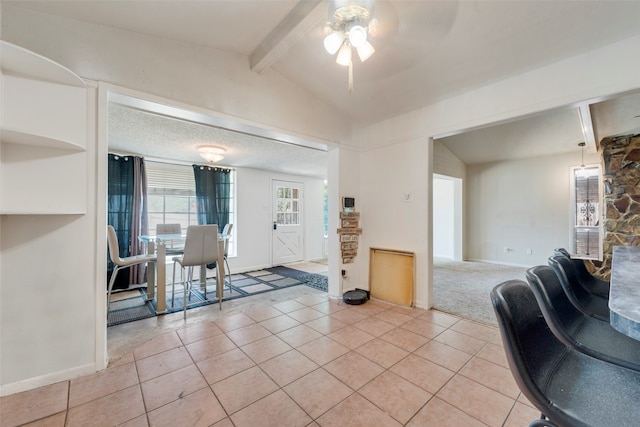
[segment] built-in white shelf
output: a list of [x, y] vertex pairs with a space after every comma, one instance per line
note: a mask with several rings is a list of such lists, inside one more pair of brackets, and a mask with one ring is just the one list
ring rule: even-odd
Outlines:
[[32, 133], [28, 131], [24, 131], [8, 128], [2, 128], [0, 131], [0, 138], [2, 143], [7, 143], [25, 145], [35, 146], [82, 152], [82, 151], [86, 151], [86, 148], [74, 142], [62, 140]]
[[0, 126], [0, 141], [2, 152], [0, 159], [0, 215], [84, 215], [87, 211], [88, 196], [87, 179], [87, 86], [81, 78], [68, 69], [47, 58], [23, 48], [0, 40], [1, 92], [3, 110]]
[[0, 41], [0, 48], [1, 68], [3, 73], [21, 76], [43, 81], [65, 85], [85, 88], [86, 84], [83, 79], [67, 68], [47, 58], [28, 50], [5, 41]]
[[0, 215], [50, 215], [84, 215], [87, 213], [86, 210], [80, 211], [81, 210], [75, 211], [69, 210], [65, 210], [57, 211], [51, 210], [44, 212], [40, 210], [36, 211], [32, 211], [4, 210], [0, 210]]

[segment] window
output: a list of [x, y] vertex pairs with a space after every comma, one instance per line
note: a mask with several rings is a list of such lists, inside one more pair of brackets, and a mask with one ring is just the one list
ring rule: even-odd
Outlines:
[[323, 206], [324, 212], [323, 216], [324, 228], [324, 238], [328, 237], [328, 183], [326, 179], [324, 182]]
[[[145, 162], [147, 178], [148, 200], [149, 234], [155, 235], [157, 224], [169, 223], [180, 224], [184, 235], [188, 226], [197, 224], [197, 212], [194, 173], [191, 165], [180, 165], [147, 161]], [[230, 177], [231, 182], [230, 223], [236, 223], [235, 204], [236, 197], [235, 178], [235, 171], [232, 171]], [[229, 256], [236, 256], [235, 239], [236, 227], [234, 226], [229, 244]]]
[[600, 171], [597, 165], [571, 168], [571, 184], [573, 217], [572, 232], [572, 256], [576, 258], [602, 260], [602, 243], [601, 210]]
[[300, 225], [300, 201], [299, 188], [292, 186], [277, 186], [276, 189], [277, 209], [276, 220], [278, 225], [286, 226], [295, 225]]
[[179, 223], [184, 234], [188, 225], [197, 224], [195, 188], [192, 166], [177, 165], [146, 161], [146, 166], [148, 195], [149, 233], [154, 235], [157, 224], [170, 223]]

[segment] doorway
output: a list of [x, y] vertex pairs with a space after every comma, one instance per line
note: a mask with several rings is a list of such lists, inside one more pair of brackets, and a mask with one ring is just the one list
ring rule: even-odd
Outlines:
[[273, 231], [273, 236], [272, 265], [280, 265], [293, 262], [301, 261], [303, 257], [303, 183], [286, 181], [272, 180]]
[[[273, 244], [269, 231], [273, 215], [270, 211], [268, 191], [273, 182], [274, 172], [281, 180], [291, 176], [297, 189], [299, 232], [295, 261], [301, 261], [305, 252], [313, 259], [322, 259], [323, 241], [322, 233], [304, 238], [303, 223], [315, 230], [322, 230], [322, 191], [324, 184], [322, 170], [326, 170], [327, 150], [325, 145], [261, 129], [246, 123], [239, 124], [220, 119], [212, 113], [173, 101], [110, 85], [100, 83], [99, 145], [104, 157], [100, 163], [100, 187], [107, 189], [107, 153], [111, 151], [144, 155], [146, 159], [191, 167], [202, 160], [190, 154], [185, 140], [197, 140], [188, 136], [193, 129], [199, 137], [224, 134], [235, 149], [226, 153], [225, 164], [232, 167], [234, 159], [243, 161], [238, 170], [243, 173], [241, 189], [234, 180], [235, 200], [241, 203], [235, 211], [234, 227], [236, 248], [244, 248], [238, 256], [229, 260], [233, 272], [249, 271], [256, 266], [269, 266]], [[109, 356], [106, 321], [105, 299], [97, 302], [97, 354]], [[143, 126], [141, 120], [130, 120], [129, 111], [137, 112], [136, 119], [143, 115], [154, 126]], [[106, 258], [106, 234], [98, 237], [98, 246], [105, 248], [100, 258]], [[306, 215], [303, 221], [303, 189], [309, 194]], [[106, 193], [99, 199], [105, 201], [98, 210], [107, 212]], [[106, 229], [106, 213], [101, 223], [98, 227]], [[99, 277], [106, 277], [106, 264]], [[250, 150], [257, 145], [269, 149]], [[198, 142], [191, 142], [194, 154]], [[118, 109], [119, 115], [114, 114], [114, 104]], [[279, 162], [269, 161], [276, 157]]]
[[434, 257], [440, 258], [444, 258], [455, 261], [462, 261], [462, 244], [462, 179], [444, 175], [434, 174], [433, 181], [433, 251]]

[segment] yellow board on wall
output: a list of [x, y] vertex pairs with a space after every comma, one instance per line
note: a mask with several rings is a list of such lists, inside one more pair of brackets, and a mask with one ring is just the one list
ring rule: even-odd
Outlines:
[[381, 299], [396, 304], [413, 307], [415, 304], [415, 252], [376, 248], [370, 248], [370, 262], [369, 289], [372, 297]]

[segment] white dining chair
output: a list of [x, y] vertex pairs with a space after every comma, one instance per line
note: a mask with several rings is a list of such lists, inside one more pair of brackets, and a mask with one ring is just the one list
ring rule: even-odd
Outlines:
[[[231, 294], [233, 289], [231, 285], [231, 275], [229, 266], [227, 258], [228, 252], [229, 243], [231, 236], [231, 232], [233, 228], [233, 224], [227, 223], [223, 228], [221, 235], [226, 236], [224, 243], [224, 254], [223, 256], [226, 267], [227, 276], [228, 280], [225, 281], [229, 289], [229, 291]], [[216, 279], [218, 272], [217, 263], [215, 263], [216, 273]]]
[[228, 223], [224, 226], [222, 234], [226, 236], [224, 244], [224, 256], [223, 254], [227, 274], [228, 280], [228, 284], [230, 293], [232, 293], [231, 280], [231, 274], [229, 266], [227, 256], [228, 258], [228, 253], [229, 243], [231, 236], [231, 232], [233, 228], [233, 224]]
[[[165, 235], [180, 235], [182, 232], [181, 224], [156, 224], [156, 236]], [[169, 244], [165, 244], [166, 252], [167, 255], [178, 255], [184, 253], [184, 247], [182, 243], [177, 243], [173, 241], [170, 241]]]
[[[119, 252], [119, 248], [118, 239], [114, 228], [111, 224], [107, 226], [108, 236], [108, 244], [110, 257], [115, 266], [109, 282], [107, 294], [107, 316], [110, 308], [110, 301], [112, 290], [117, 274], [120, 269], [143, 263], [154, 262], [154, 266], [157, 261], [156, 255], [152, 254], [137, 255], [121, 258]], [[153, 284], [148, 284], [148, 286], [153, 286]]]
[[[193, 267], [198, 266], [204, 269], [206, 265], [219, 261], [218, 240], [218, 226], [214, 224], [208, 224], [204, 225], [192, 225], [187, 228], [187, 231], [183, 255], [173, 257], [174, 264], [173, 273], [172, 296], [172, 307], [174, 303], [175, 289], [175, 277], [176, 263], [180, 264], [182, 277], [183, 291], [183, 305], [184, 317], [186, 320], [187, 299], [187, 295], [191, 296], [193, 280]], [[206, 300], [206, 283], [204, 283], [204, 296]], [[186, 267], [190, 267], [188, 276], [186, 273]]]

